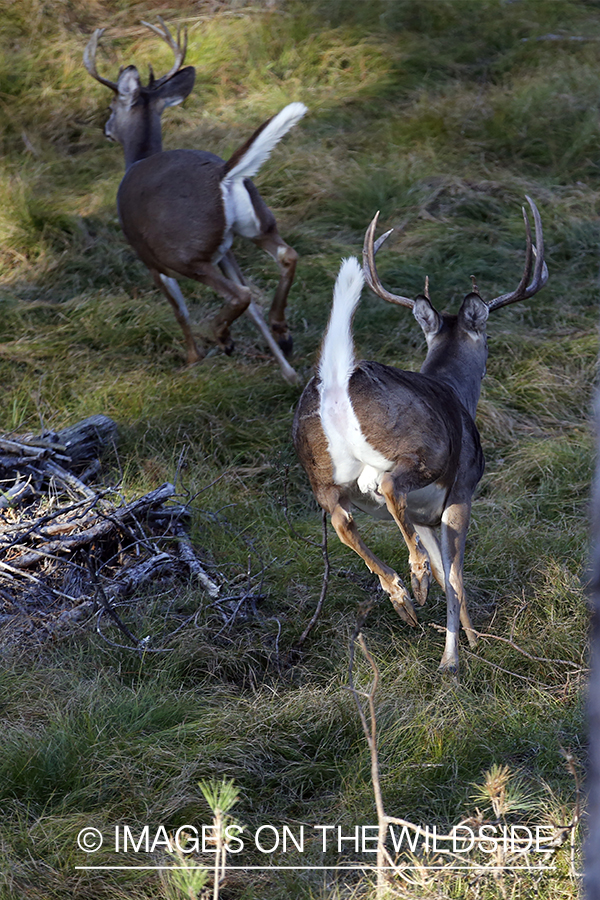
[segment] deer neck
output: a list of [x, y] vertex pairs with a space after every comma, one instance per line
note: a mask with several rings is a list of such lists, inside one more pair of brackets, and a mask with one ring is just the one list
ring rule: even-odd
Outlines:
[[139, 116], [135, 128], [130, 130], [121, 142], [124, 153], [126, 170], [135, 163], [162, 151], [162, 138], [160, 117], [150, 111], [143, 111], [146, 113]]
[[485, 371], [485, 354], [482, 361], [481, 359], [465, 358], [466, 354], [459, 353], [456, 357], [451, 357], [446, 353], [434, 349], [429, 352], [420, 372], [425, 375], [451, 387], [465, 408], [474, 420], [480, 395], [482, 382]]

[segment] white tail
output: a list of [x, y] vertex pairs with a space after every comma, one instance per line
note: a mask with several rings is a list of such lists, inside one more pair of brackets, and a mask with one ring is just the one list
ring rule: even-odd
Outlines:
[[354, 350], [351, 326], [353, 316], [359, 302], [364, 282], [363, 270], [355, 256], [342, 261], [334, 289], [332, 309], [326, 333], [323, 341], [319, 366], [319, 376], [322, 392], [335, 386], [345, 387], [354, 367]]
[[357, 260], [352, 257], [343, 261], [334, 288], [332, 311], [323, 344], [319, 369], [320, 418], [327, 441], [336, 481], [343, 483], [358, 480], [366, 491], [372, 489], [374, 467], [389, 468], [389, 462], [366, 441], [351, 402], [349, 387], [349, 380], [355, 368], [354, 348], [351, 327], [353, 315], [359, 302], [364, 282], [363, 271]]
[[252, 177], [256, 175], [260, 168], [269, 157], [274, 148], [287, 133], [307, 112], [307, 107], [298, 101], [287, 106], [266, 123], [253, 140], [242, 156], [228, 172], [221, 183], [226, 185], [233, 180]]

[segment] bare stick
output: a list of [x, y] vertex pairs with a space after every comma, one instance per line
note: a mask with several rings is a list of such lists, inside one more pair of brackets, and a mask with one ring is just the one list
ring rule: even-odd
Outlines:
[[195, 576], [212, 599], [218, 598], [220, 588], [208, 575], [199, 563], [190, 540], [181, 527], [175, 529], [178, 542], [178, 548], [180, 556], [189, 569], [191, 574]]
[[0, 509], [12, 508], [25, 502], [36, 493], [30, 482], [30, 478], [26, 481], [18, 481], [8, 490], [0, 495]]
[[78, 478], [60, 466], [55, 462], [51, 460], [45, 460], [43, 468], [60, 481], [66, 487], [78, 494], [82, 495], [87, 499], [95, 499], [97, 495], [93, 490], [89, 488]]
[[558, 658], [552, 659], [533, 655], [524, 650], [511, 639], [496, 635], [474, 631], [476, 638], [491, 639], [502, 642], [507, 644], [527, 658], [532, 661], [554, 664], [559, 664], [573, 667], [576, 664], [572, 661], [569, 661]]
[[[381, 788], [377, 743], [377, 728], [375, 704], [375, 696], [379, 681], [379, 671], [374, 659], [368, 649], [361, 631], [365, 618], [372, 605], [372, 600], [366, 605], [362, 605], [351, 641], [350, 647], [349, 670], [349, 688], [354, 697], [358, 710], [360, 719], [370, 752], [371, 764], [371, 777], [377, 813], [378, 824], [377, 865], [377, 896], [381, 898], [385, 889], [384, 867], [386, 860], [385, 841], [387, 836], [388, 822], [383, 804]], [[373, 679], [370, 690], [366, 693], [358, 692], [354, 684], [353, 668], [355, 644], [357, 640], [362, 651], [370, 666], [373, 673]], [[366, 697], [369, 710], [369, 721], [368, 721], [361, 702], [360, 696]]]
[[113, 599], [125, 596], [139, 589], [148, 582], [164, 574], [172, 571], [175, 560], [169, 553], [160, 552], [137, 565], [129, 566], [118, 578], [107, 583], [103, 586], [103, 590]]
[[67, 599], [77, 605], [80, 601], [80, 600], [64, 592], [62, 592], [47, 585], [41, 580], [27, 572], [24, 572], [0, 560], [0, 568], [10, 574], [21, 577], [38, 585], [55, 595]]
[[[589, 736], [589, 750], [587, 779], [588, 793], [588, 834], [585, 846], [585, 893], [587, 900], [600, 900], [600, 463], [597, 463], [592, 499], [592, 536], [590, 552], [591, 571], [590, 586], [592, 612], [591, 623], [592, 627], [591, 642], [591, 670], [587, 705]], [[595, 406], [596, 445], [600, 449], [600, 392], [597, 392]]]
[[330, 563], [327, 548], [327, 514], [324, 509], [322, 512], [322, 541], [321, 545], [324, 564], [324, 571], [320, 596], [314, 612], [308, 624], [298, 640], [294, 648], [294, 652], [299, 652], [319, 618], [323, 607], [327, 592], [330, 573]]

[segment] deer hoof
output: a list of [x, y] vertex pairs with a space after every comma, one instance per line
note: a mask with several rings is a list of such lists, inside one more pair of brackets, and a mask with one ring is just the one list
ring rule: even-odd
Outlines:
[[420, 574], [416, 573], [411, 573], [411, 583], [413, 594], [417, 603], [422, 607], [425, 603], [428, 596], [430, 585], [430, 573], [426, 570]]
[[216, 344], [226, 355], [230, 355], [234, 352], [235, 345], [231, 337], [230, 332], [228, 327], [215, 327], [214, 323], [208, 318], [202, 322], [199, 327], [201, 337], [203, 342], [214, 345]]
[[399, 616], [406, 622], [414, 627], [418, 625], [418, 619], [411, 598], [403, 584], [397, 579], [394, 584], [393, 589], [390, 595], [391, 602]]
[[452, 660], [454, 659], [445, 660], [443, 657], [438, 669], [439, 672], [445, 675], [453, 676], [457, 676], [459, 671], [459, 665], [458, 660]]
[[290, 358], [293, 351], [293, 338], [286, 323], [270, 323], [271, 331], [279, 347], [286, 358]]
[[204, 352], [197, 352], [192, 354], [188, 353], [186, 360], [186, 366], [190, 367], [199, 363], [202, 362], [205, 357], [206, 353]]
[[229, 356], [234, 352], [235, 348], [235, 344], [230, 337], [226, 342], [220, 342], [220, 345], [224, 353]]

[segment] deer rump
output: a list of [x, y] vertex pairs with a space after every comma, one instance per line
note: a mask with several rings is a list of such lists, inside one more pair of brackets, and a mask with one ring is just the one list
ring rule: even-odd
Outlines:
[[117, 193], [117, 204], [120, 222], [125, 236], [146, 266], [168, 275], [177, 274], [192, 278], [196, 277], [199, 265], [207, 263], [216, 265], [231, 246], [234, 233], [259, 233], [260, 226], [275, 225], [275, 219], [250, 179], [245, 179], [232, 191], [231, 184], [224, 188], [223, 181], [229, 165], [217, 155], [204, 151], [180, 149], [160, 153], [138, 161], [127, 170]]
[[[406, 480], [400, 483], [402, 492], [407, 494], [407, 512], [414, 524], [430, 527], [439, 526], [448, 494], [459, 473], [476, 485], [483, 474], [484, 460], [477, 428], [451, 387], [419, 373], [408, 372], [371, 361], [361, 361], [356, 364], [347, 384], [347, 396], [358, 423], [363, 441], [353, 439], [350, 429], [341, 422], [335, 432], [326, 435], [321, 419], [322, 397], [318, 377], [313, 378], [306, 387], [296, 410], [293, 427], [293, 441], [300, 461], [307, 474], [318, 502], [330, 513], [330, 488], [337, 488], [340, 497], [348, 500], [357, 508], [377, 518], [392, 520], [384, 499], [377, 489], [377, 481], [385, 471], [391, 472], [400, 480], [406, 472]], [[345, 464], [343, 470], [335, 461], [338, 454]]]

